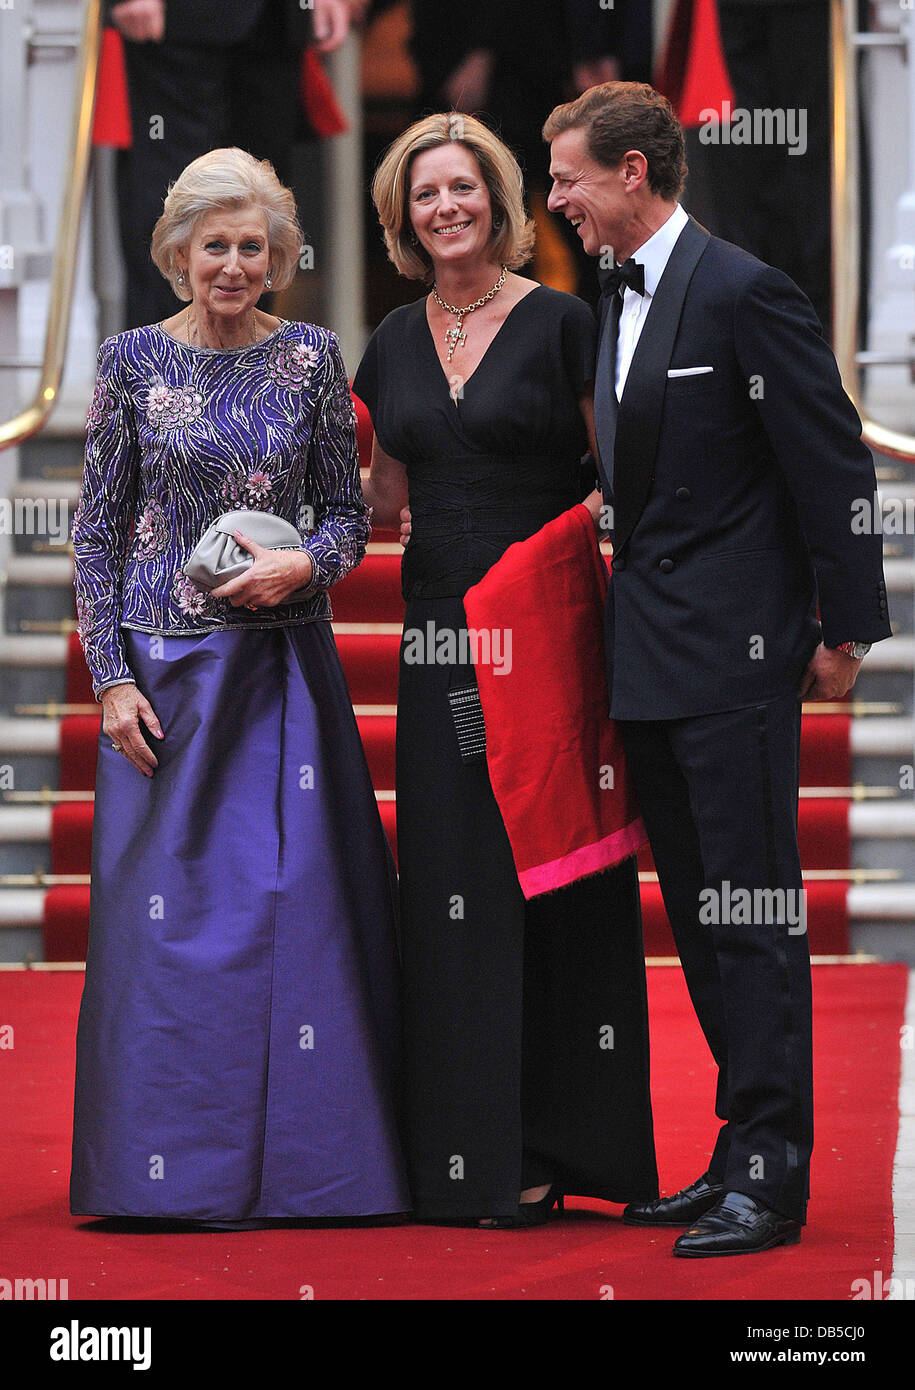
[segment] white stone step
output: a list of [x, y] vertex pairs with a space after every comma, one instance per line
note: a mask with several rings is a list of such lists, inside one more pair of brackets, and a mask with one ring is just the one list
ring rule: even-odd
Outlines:
[[915, 883], [869, 883], [850, 885], [846, 900], [850, 919], [858, 921], [872, 920], [883, 921], [915, 922]]
[[8, 666], [21, 668], [50, 667], [59, 667], [65, 665], [69, 640], [65, 636], [53, 635], [12, 634], [0, 633], [0, 666]]
[[915, 663], [915, 636], [908, 634], [901, 634], [874, 644], [864, 661], [864, 668], [869, 671], [879, 671], [884, 672], [912, 670]]
[[16, 928], [26, 926], [39, 926], [43, 923], [44, 889], [0, 889], [0, 928]]
[[[0, 666], [21, 667], [58, 667], [65, 665], [68, 647], [68, 637], [55, 634], [15, 634], [1, 633], [0, 638]], [[355, 635], [373, 635], [400, 636], [403, 626], [398, 623], [336, 623], [332, 624], [335, 637], [345, 637]], [[913, 651], [915, 651], [915, 639], [913, 639]]]
[[[0, 577], [0, 583], [5, 583], [9, 587], [73, 587], [73, 556], [61, 545], [60, 553], [25, 554], [13, 554], [8, 557], [4, 573]], [[397, 543], [371, 542], [367, 548], [367, 555], [401, 555], [401, 548]], [[910, 585], [915, 581], [915, 564], [913, 564]]]
[[[849, 805], [849, 828], [853, 837], [861, 839], [915, 839], [915, 805], [908, 801], [860, 801]], [[48, 841], [51, 829], [51, 807], [42, 805], [8, 805], [0, 805], [0, 842]]]
[[881, 505], [885, 500], [915, 498], [915, 470], [907, 468], [903, 476], [898, 479], [884, 479], [879, 482], [877, 490]]
[[19, 717], [0, 717], [0, 758], [12, 755], [55, 755], [59, 752], [61, 723], [60, 719]]
[[79, 500], [80, 482], [76, 479], [53, 479], [26, 476], [13, 479], [9, 487], [9, 496], [12, 500], [21, 499], [41, 499], [47, 501], [64, 501], [72, 511]]
[[887, 591], [891, 593], [910, 592], [915, 588], [915, 560], [908, 558], [889, 558], [884, 560], [884, 569]]
[[[60, 553], [24, 554], [12, 554], [8, 556], [4, 572], [0, 574], [0, 583], [8, 587], [49, 588], [71, 588], [73, 584], [73, 561], [71, 553], [61, 545]], [[887, 591], [891, 594], [910, 594], [915, 592], [915, 560], [908, 558], [891, 559], [884, 562]], [[368, 554], [395, 554], [401, 552], [398, 545], [386, 543], [371, 543], [368, 548]]]
[[[910, 719], [876, 717], [853, 719], [850, 736], [852, 755], [858, 757], [904, 757], [910, 762], [915, 754], [915, 723]], [[61, 719], [54, 717], [0, 716], [0, 757], [11, 755], [53, 755], [59, 752]], [[388, 717], [396, 715], [396, 706], [361, 706], [356, 710], [357, 716], [365, 718], [375, 715]]]
[[[60, 750], [61, 718], [50, 717], [0, 716], [0, 760], [13, 756], [56, 756]], [[359, 706], [354, 708], [358, 718], [387, 717], [396, 715], [396, 706]]]
[[52, 807], [43, 805], [0, 805], [0, 843], [46, 843], [50, 840], [52, 820]]
[[909, 839], [915, 836], [915, 804], [910, 800], [873, 800], [851, 803], [849, 810], [849, 827], [853, 837], [863, 839]]
[[863, 717], [852, 720], [850, 740], [852, 755], [862, 757], [904, 757], [911, 762], [915, 747], [915, 725], [911, 719], [903, 718]]
[[[56, 635], [0, 634], [0, 666], [5, 665], [24, 667], [59, 666], [65, 663], [68, 643], [66, 637]], [[883, 671], [912, 670], [915, 665], [915, 636], [905, 635], [876, 643], [866, 658], [868, 669]], [[336, 636], [361, 635], [399, 635], [402, 629], [399, 623], [367, 623], [333, 623], [333, 629]]]
[[[889, 921], [910, 922], [915, 920], [915, 884], [891, 884], [874, 883], [849, 886], [847, 903], [851, 921]], [[45, 889], [24, 889], [0, 888], [0, 928], [41, 924]]]
[[13, 586], [35, 588], [71, 588], [73, 581], [73, 560], [69, 553], [63, 551], [59, 554], [50, 553], [36, 554], [11, 554], [7, 558], [4, 572], [0, 576], [0, 582], [9, 587]]
[[[915, 752], [915, 723], [907, 718], [863, 717], [852, 720], [850, 734], [852, 755], [859, 757], [907, 757], [910, 761]], [[61, 719], [54, 717], [0, 716], [0, 757], [10, 754], [56, 754], [59, 750]], [[374, 715], [387, 717], [396, 716], [396, 706], [358, 706], [355, 712], [364, 719]]]

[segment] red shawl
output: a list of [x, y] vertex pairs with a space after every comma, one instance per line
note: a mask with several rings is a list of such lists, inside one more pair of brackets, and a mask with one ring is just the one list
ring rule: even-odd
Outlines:
[[621, 740], [609, 716], [603, 640], [603, 610], [609, 577], [588, 509], [580, 505], [558, 517], [525, 542], [513, 544], [463, 600], [469, 629], [479, 632], [501, 629], [501, 642], [471, 642], [471, 650], [502, 652], [502, 662], [477, 663], [476, 672], [486, 729], [486, 755], [492, 787], [505, 824], [524, 896], [528, 899], [603, 870], [634, 854], [646, 837], [627, 774]]

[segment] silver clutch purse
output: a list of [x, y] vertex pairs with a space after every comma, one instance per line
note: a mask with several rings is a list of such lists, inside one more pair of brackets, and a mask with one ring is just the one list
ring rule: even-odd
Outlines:
[[[211, 590], [237, 577], [253, 564], [254, 556], [237, 543], [233, 535], [236, 529], [267, 549], [301, 549], [301, 536], [293, 524], [270, 512], [241, 510], [221, 514], [205, 531], [184, 567], [185, 574], [202, 588]], [[299, 602], [307, 597], [307, 590], [301, 589], [284, 599], [284, 604]]]

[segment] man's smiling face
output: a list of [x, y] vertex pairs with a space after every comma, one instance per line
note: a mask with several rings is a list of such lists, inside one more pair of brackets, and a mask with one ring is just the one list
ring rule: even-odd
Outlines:
[[576, 227], [586, 253], [592, 256], [599, 256], [603, 247], [612, 246], [615, 250], [626, 241], [626, 227], [632, 212], [624, 192], [626, 165], [624, 160], [614, 169], [597, 163], [587, 151], [587, 131], [582, 128], [572, 128], [556, 134], [551, 145], [550, 174], [553, 184], [548, 200], [550, 210], [564, 216]]

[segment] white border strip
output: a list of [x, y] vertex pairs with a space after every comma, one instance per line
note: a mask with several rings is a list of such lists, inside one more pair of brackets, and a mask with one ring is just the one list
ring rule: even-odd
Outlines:
[[910, 971], [905, 1016], [905, 1027], [900, 1039], [902, 1061], [899, 1094], [899, 1131], [894, 1163], [893, 1189], [895, 1240], [893, 1274], [896, 1283], [887, 1301], [902, 1301], [913, 1297], [912, 1289], [915, 1284], [915, 1044], [915, 970]]

